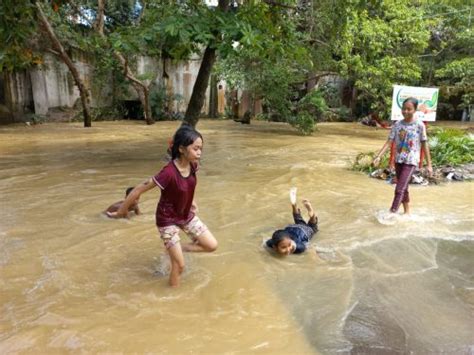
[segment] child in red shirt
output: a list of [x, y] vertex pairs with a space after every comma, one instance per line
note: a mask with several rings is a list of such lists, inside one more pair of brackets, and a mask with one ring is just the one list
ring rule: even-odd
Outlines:
[[[204, 223], [196, 216], [197, 206], [194, 200], [194, 192], [197, 181], [196, 174], [198, 170], [198, 162], [201, 156], [203, 141], [201, 134], [189, 126], [181, 126], [174, 135], [171, 151], [171, 160], [159, 173], [133, 189], [116, 213], [108, 213], [110, 217], [122, 218], [127, 216], [128, 206], [139, 198], [141, 194], [157, 186], [161, 189], [161, 196], [156, 209], [156, 223], [161, 237], [169, 254], [171, 262], [171, 270], [169, 280], [170, 285], [174, 287], [179, 285], [180, 276], [184, 269], [185, 264], [182, 251], [197, 252], [211, 252], [216, 250], [218, 244], [215, 238]], [[179, 235], [181, 229], [191, 238], [193, 242], [181, 246]]]

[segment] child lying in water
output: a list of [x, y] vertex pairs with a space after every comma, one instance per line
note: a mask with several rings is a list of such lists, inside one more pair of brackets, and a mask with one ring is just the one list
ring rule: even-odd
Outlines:
[[[124, 201], [122, 200], [117, 202], [116, 202], [108, 207], [106, 211], [104, 211], [107, 216], [111, 217], [110, 213], [112, 213], [117, 212], [120, 207]], [[136, 215], [139, 215], [141, 213], [139, 208], [138, 205], [138, 199], [132, 203], [128, 209], [129, 212], [135, 212]], [[126, 192], [125, 197], [127, 197], [134, 188], [135, 187], [130, 187], [126, 189]]]
[[300, 211], [297, 207], [296, 202], [292, 202], [292, 211], [295, 224], [288, 225], [285, 229], [278, 230], [273, 233], [272, 238], [266, 241], [266, 246], [274, 250], [281, 255], [298, 254], [305, 251], [309, 242], [314, 234], [318, 232], [318, 219], [312, 207], [311, 203], [307, 200], [303, 200], [303, 204], [308, 212], [309, 219], [307, 223], [303, 219]]

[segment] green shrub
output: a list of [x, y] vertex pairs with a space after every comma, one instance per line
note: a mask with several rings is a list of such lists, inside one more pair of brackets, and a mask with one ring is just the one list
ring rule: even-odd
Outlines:
[[173, 120], [182, 119], [183, 114], [179, 112], [170, 110], [169, 108], [175, 105], [179, 105], [185, 98], [179, 94], [167, 95], [166, 88], [162, 85], [161, 85], [155, 89], [151, 91], [150, 96], [150, 104], [152, 112], [153, 117], [158, 121], [163, 120]]
[[329, 110], [329, 108], [324, 98], [322, 93], [318, 90], [313, 90], [304, 96], [298, 103], [297, 107], [297, 111], [303, 113], [307, 113], [313, 116], [315, 119], [319, 121], [323, 118], [323, 114]]
[[[445, 129], [437, 128], [430, 129], [428, 134], [431, 157], [433, 167], [437, 167], [445, 165], [457, 166], [463, 164], [474, 162], [474, 138], [464, 131], [455, 129]], [[373, 172], [376, 168], [371, 165], [376, 152], [369, 152], [367, 153], [361, 153], [357, 155], [352, 165], [353, 170], [369, 173]], [[389, 163], [389, 149], [379, 164], [379, 168], [387, 168]]]
[[452, 129], [435, 128], [430, 130], [429, 143], [432, 161], [432, 166], [449, 165], [457, 166], [457, 165], [474, 162], [474, 138], [462, 130]]
[[315, 128], [315, 122], [312, 115], [307, 112], [302, 112], [300, 113], [299, 113], [295, 116], [291, 117], [288, 121], [292, 126], [298, 129], [301, 133], [305, 135], [309, 135], [314, 132]]

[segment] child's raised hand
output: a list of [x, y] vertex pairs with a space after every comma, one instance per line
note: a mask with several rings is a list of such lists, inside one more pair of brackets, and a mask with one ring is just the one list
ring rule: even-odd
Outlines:
[[290, 190], [290, 201], [292, 205], [296, 205], [297, 195], [297, 189], [296, 187], [292, 187]]

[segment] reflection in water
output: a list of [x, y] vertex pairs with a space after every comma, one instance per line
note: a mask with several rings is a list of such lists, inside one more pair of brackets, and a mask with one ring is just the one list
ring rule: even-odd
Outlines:
[[[124, 189], [142, 181], [163, 167], [167, 141], [178, 125], [172, 121], [148, 127], [138, 123], [119, 122], [97, 123], [89, 130], [74, 124], [0, 128], [0, 193], [2, 197], [0, 233], [0, 352], [102, 351], [184, 353], [387, 353], [468, 353], [474, 351], [473, 326], [474, 296], [473, 185], [468, 183], [412, 188], [413, 216], [398, 218], [391, 226], [378, 222], [391, 201], [394, 187], [348, 170], [349, 160], [359, 152], [378, 149], [387, 132], [350, 124], [322, 124], [312, 137], [300, 137], [284, 124], [257, 123], [243, 127], [232, 122], [204, 121], [198, 126], [204, 137], [205, 148], [197, 191], [201, 217], [220, 241], [219, 251], [209, 255], [186, 254], [186, 269], [180, 289], [167, 288], [168, 261], [154, 225], [154, 213], [159, 191], [150, 192], [141, 199], [142, 214], [129, 220], [109, 220], [99, 213], [111, 203], [122, 198]], [[297, 187], [299, 197], [312, 200], [320, 220], [320, 230], [311, 249], [303, 255], [278, 258], [269, 255], [261, 246], [274, 230], [290, 222], [288, 191], [291, 186]]]

